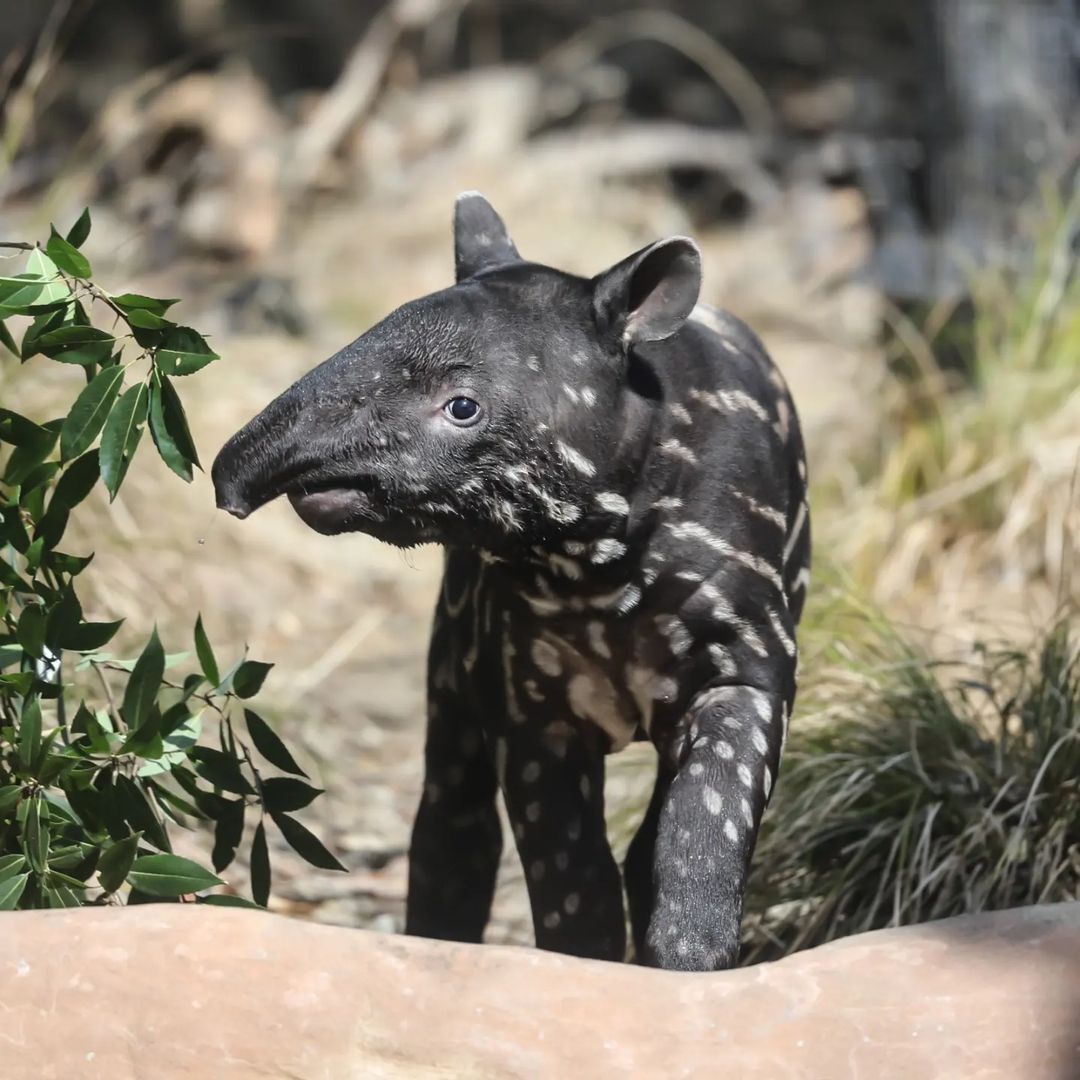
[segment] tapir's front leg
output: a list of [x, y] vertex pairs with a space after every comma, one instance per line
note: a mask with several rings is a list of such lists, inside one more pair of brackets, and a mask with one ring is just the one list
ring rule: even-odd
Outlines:
[[604, 760], [602, 750], [587, 740], [586, 734], [559, 719], [549, 723], [540, 716], [509, 725], [496, 743], [496, 762], [526, 879], [538, 947], [578, 956], [620, 961], [625, 958], [625, 919], [620, 875], [607, 839], [604, 815]]
[[409, 934], [443, 939], [479, 942], [489, 918], [503, 838], [496, 805], [497, 787], [490, 743], [482, 729], [477, 708], [467, 701], [459, 669], [448, 640], [455, 632], [452, 623], [438, 615], [431, 648], [429, 680], [429, 714], [425, 754], [424, 787], [413, 829], [409, 855], [409, 879], [405, 930]]
[[654, 902], [643, 958], [648, 963], [668, 969], [708, 971], [732, 966], [737, 958], [745, 883], [759, 825], [776, 773], [783, 740], [786, 706], [781, 696], [742, 685], [713, 688], [697, 696], [680, 731], [679, 744], [666, 749], [677, 757], [679, 767], [661, 810], [654, 859]]

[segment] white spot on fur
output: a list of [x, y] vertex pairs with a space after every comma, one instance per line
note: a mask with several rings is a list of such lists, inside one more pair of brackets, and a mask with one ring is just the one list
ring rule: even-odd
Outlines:
[[548, 642], [541, 639], [537, 639], [532, 642], [531, 653], [532, 659], [538, 669], [543, 673], [551, 677], [559, 677], [562, 673], [562, 663], [557, 649]]
[[626, 545], [617, 539], [609, 538], [604, 538], [596, 541], [593, 546], [593, 552], [591, 558], [592, 564], [602, 565], [620, 557], [626, 553], [627, 549]]
[[785, 651], [788, 655], [794, 657], [796, 652], [796, 644], [784, 626], [780, 617], [775, 610], [769, 609], [768, 614], [769, 620], [777, 637]]
[[729, 761], [734, 758], [734, 746], [725, 740], [718, 740], [714, 745], [714, 753], [723, 760]]
[[715, 816], [720, 814], [722, 807], [722, 799], [720, 793], [714, 788], [710, 786], [705, 786], [703, 793], [703, 800], [706, 810], [711, 814]]
[[726, 837], [730, 842], [735, 843], [739, 840], [739, 834], [734, 822], [730, 819], [726, 819], [724, 826], [724, 833]]
[[745, 505], [751, 512], [777, 526], [782, 530], [786, 528], [786, 518], [780, 511], [773, 507], [762, 504], [748, 494], [730, 489], [730, 494]]
[[[684, 504], [681, 498], [670, 496], [666, 496], [657, 500], [655, 504], [656, 508], [664, 510], [673, 510], [680, 509]], [[700, 580], [699, 576], [696, 580]]]
[[690, 448], [681, 443], [674, 438], [663, 441], [658, 448], [660, 452], [690, 464], [698, 464], [698, 458]]
[[768, 749], [767, 739], [761, 729], [755, 727], [751, 735], [751, 741], [755, 749], [759, 754], [764, 755]]
[[692, 424], [692, 417], [684, 406], [677, 403], [668, 406], [668, 410], [677, 421], [686, 424]]
[[712, 392], [696, 389], [691, 389], [689, 395], [692, 399], [700, 402], [716, 411], [730, 413], [741, 411], [748, 411], [764, 422], [769, 422], [769, 416], [764, 407], [755, 399], [743, 391], [736, 390]]
[[592, 620], [587, 625], [587, 636], [591, 650], [597, 655], [605, 659], [610, 659], [612, 654], [605, 637], [605, 627], [599, 620]]
[[611, 492], [604, 492], [596, 495], [596, 503], [605, 511], [616, 514], [625, 515], [629, 514], [629, 504], [625, 497], [617, 493]]
[[697, 522], [688, 521], [679, 523], [664, 523], [677, 539], [694, 540], [703, 543], [712, 549], [754, 571], [774, 585], [778, 591], [782, 593], [782, 584], [779, 573], [768, 563], [754, 555], [734, 548], [727, 540], [713, 533]]
[[725, 598], [721, 598], [716, 603], [712, 612], [712, 618], [732, 628], [738, 635], [741, 641], [757, 655], [763, 658], [768, 658], [768, 648], [758, 632], [750, 623], [736, 615], [730, 601]]
[[661, 634], [667, 639], [669, 648], [674, 656], [684, 656], [692, 646], [693, 638], [686, 626], [677, 616], [669, 615], [659, 615], [654, 619]]
[[559, 439], [556, 444], [559, 455], [566, 463], [586, 477], [593, 477], [596, 472], [596, 467], [592, 462], [577, 450]]
[[543, 918], [543, 926], [549, 930], [557, 928], [560, 924], [561, 918], [558, 912], [548, 912]]
[[783, 564], [785, 568], [789, 561], [807, 520], [809, 508], [805, 500], [800, 504], [783, 552]]
[[568, 702], [572, 712], [580, 718], [593, 722], [609, 735], [614, 749], [620, 749], [629, 743], [633, 735], [633, 727], [620, 716], [615, 690], [610, 680], [603, 673], [595, 672], [591, 674], [577, 673], [571, 678], [567, 687]]
[[539, 763], [535, 761], [531, 761], [525, 765], [522, 771], [522, 780], [526, 783], [533, 783], [539, 779], [541, 772], [541, 767]]
[[708, 650], [713, 664], [719, 674], [724, 677], [729, 677], [737, 673], [737, 666], [727, 649], [721, 645], [714, 643], [708, 645]]
[[754, 821], [753, 814], [750, 802], [745, 797], [741, 799], [740, 806], [744, 820], [748, 828], [753, 828]]
[[567, 895], [563, 902], [564, 911], [569, 915], [573, 915], [578, 912], [580, 905], [580, 895], [575, 892]]

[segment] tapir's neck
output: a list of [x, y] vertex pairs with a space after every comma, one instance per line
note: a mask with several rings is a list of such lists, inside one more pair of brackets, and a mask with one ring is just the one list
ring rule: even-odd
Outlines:
[[633, 581], [657, 524], [654, 503], [664, 492], [655, 490], [654, 479], [662, 484], [666, 469], [654, 468], [653, 457], [659, 422], [660, 404], [651, 398], [634, 393], [626, 395], [615, 441], [600, 469], [585, 513], [558, 536], [526, 544], [513, 553], [482, 553], [488, 562], [500, 564], [500, 569], [515, 589], [534, 597], [540, 606], [557, 601], [562, 605], [575, 596], [587, 599], [614, 593]]

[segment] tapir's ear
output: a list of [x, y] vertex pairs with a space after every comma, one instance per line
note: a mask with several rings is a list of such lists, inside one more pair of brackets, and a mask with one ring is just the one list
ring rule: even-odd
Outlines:
[[457, 197], [454, 212], [454, 232], [456, 279], [461, 281], [483, 270], [507, 263], [518, 261], [520, 257], [501, 218], [486, 199], [477, 192], [465, 192]]
[[600, 329], [618, 334], [626, 345], [666, 338], [676, 332], [687, 318], [697, 302], [701, 281], [701, 264], [699, 248], [690, 238], [674, 237], [656, 242], [640, 250], [593, 279], [595, 313]]

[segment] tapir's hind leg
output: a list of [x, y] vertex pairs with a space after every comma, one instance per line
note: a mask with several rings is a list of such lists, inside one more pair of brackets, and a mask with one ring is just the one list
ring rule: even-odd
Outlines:
[[410, 844], [406, 929], [408, 934], [444, 939], [479, 942], [488, 920], [502, 845], [501, 829], [496, 806], [497, 785], [493, 766], [478, 722], [463, 707], [455, 695], [433, 693], [430, 704], [425, 757], [425, 782]]

